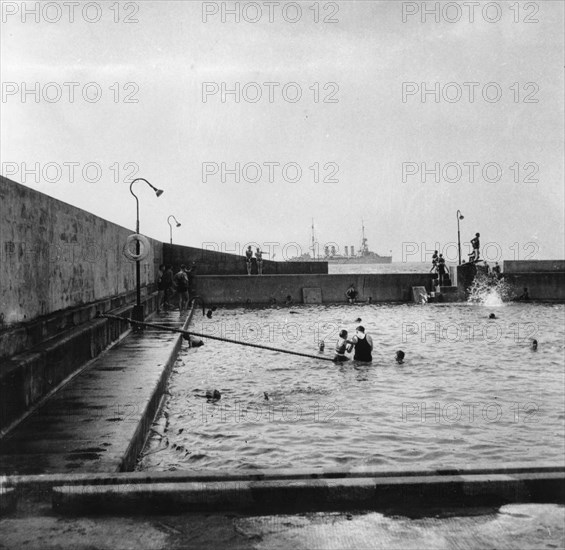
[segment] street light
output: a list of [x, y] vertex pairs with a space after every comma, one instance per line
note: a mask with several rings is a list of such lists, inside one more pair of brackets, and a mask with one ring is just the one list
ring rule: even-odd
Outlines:
[[170, 220], [170, 218], [173, 218], [176, 223], [176, 226], [177, 228], [181, 226], [181, 223], [172, 215], [170, 215], [167, 219], [167, 223], [169, 224], [170, 228], [170, 244], [172, 244], [172, 226]]
[[458, 253], [459, 265], [461, 265], [461, 251], [460, 232], [460, 223], [459, 225], [460, 220], [464, 219], [464, 217], [461, 213], [460, 210], [457, 210], [457, 217], [458, 237]]
[[[136, 260], [136, 305], [132, 313], [133, 320], [144, 321], [144, 312], [143, 307], [141, 304], [141, 290], [140, 267], [140, 261]], [[130, 191], [136, 200], [136, 233], [140, 234], [139, 211], [139, 201], [132, 188], [135, 182], [140, 180], [146, 182], [155, 192], [158, 198], [163, 192], [163, 190], [158, 189], [145, 179], [143, 178], [135, 178], [130, 185]], [[136, 254], [140, 254], [140, 244], [138, 239], [136, 242]]]

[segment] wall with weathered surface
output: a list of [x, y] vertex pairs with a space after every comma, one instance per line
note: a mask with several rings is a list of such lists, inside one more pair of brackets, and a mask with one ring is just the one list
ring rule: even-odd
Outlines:
[[[131, 292], [135, 289], [135, 264], [124, 257], [122, 251], [127, 237], [135, 231], [111, 223], [94, 215], [0, 176], [0, 330], [5, 330], [18, 324], [28, 322], [51, 313]], [[141, 264], [142, 285], [154, 282], [155, 272], [162, 255], [162, 243], [150, 239], [152, 252]], [[131, 203], [123, 206], [132, 210], [132, 220], [135, 213], [135, 205], [132, 199]]]
[[428, 291], [432, 290], [432, 274], [337, 274], [333, 275], [313, 274], [296, 275], [232, 276], [201, 276], [196, 278], [196, 291], [206, 304], [268, 304], [275, 298], [279, 304], [285, 301], [286, 296], [291, 296], [294, 303], [303, 303], [303, 288], [320, 288], [323, 303], [343, 303], [347, 301], [345, 293], [350, 284], [354, 284], [359, 294], [357, 300], [379, 302], [412, 301], [412, 286], [425, 286]]
[[[532, 261], [505, 261], [503, 271], [504, 281], [510, 285], [516, 298], [522, 294], [523, 288], [527, 288], [531, 300], [554, 302], [565, 302], [565, 269], [556, 269], [563, 266], [561, 261], [543, 261], [538, 264]], [[471, 285], [478, 271], [486, 272], [486, 268], [481, 264], [468, 263], [457, 267], [457, 276], [459, 291], [466, 292]], [[525, 273], [525, 269], [532, 270]]]
[[516, 296], [522, 295], [523, 288], [528, 288], [528, 292], [530, 299], [536, 301], [559, 302], [565, 302], [565, 272], [540, 272], [538, 273], [526, 273], [504, 274], [504, 279], [513, 286]]
[[[247, 273], [246, 261], [244, 256], [199, 248], [177, 245], [163, 244], [163, 254], [164, 262], [177, 267], [183, 264], [189, 265], [194, 261], [197, 265], [196, 275], [243, 275]], [[328, 262], [281, 262], [264, 260], [263, 265], [263, 275], [286, 274], [315, 273], [328, 274]], [[253, 258], [252, 267], [252, 273], [257, 274], [257, 266]]]
[[503, 262], [502, 271], [505, 273], [527, 273], [550, 272], [565, 272], [565, 260], [514, 260], [510, 261], [506, 260]]

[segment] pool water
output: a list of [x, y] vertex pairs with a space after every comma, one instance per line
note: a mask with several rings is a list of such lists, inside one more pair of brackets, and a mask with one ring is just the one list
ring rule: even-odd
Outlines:
[[[562, 464], [565, 448], [564, 305], [514, 303], [491, 309], [471, 304], [308, 306], [220, 309], [209, 319], [196, 314], [190, 330], [332, 358], [339, 329], [346, 328], [352, 336], [357, 325], [362, 324], [374, 340], [373, 363], [365, 364], [352, 361], [338, 364], [206, 339], [203, 347], [189, 349], [185, 343], [169, 382], [169, 395], [155, 433], [146, 446], [138, 467], [143, 470], [210, 470], [276, 468], [396, 467], [429, 468], [497, 466], [507, 463]], [[219, 389], [222, 398], [215, 401], [205, 398], [206, 390]], [[406, 353], [404, 364], [398, 366], [393, 357], [399, 348]], [[529, 347], [534, 337], [540, 343], [536, 352]], [[325, 340], [325, 351], [318, 351], [318, 342]], [[494, 311], [496, 319], [487, 318]]]

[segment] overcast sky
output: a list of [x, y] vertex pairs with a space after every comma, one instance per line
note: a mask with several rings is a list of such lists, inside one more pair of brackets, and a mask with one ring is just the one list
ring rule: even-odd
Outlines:
[[[77, 7], [70, 23], [70, 6], [51, 2], [48, 10], [24, 16], [22, 2], [3, 2], [1, 49], [2, 104], [1, 157], [3, 175], [126, 227], [135, 228], [135, 203], [125, 179], [134, 171], [166, 192], [158, 199], [141, 181], [134, 184], [141, 203], [141, 232], [168, 241], [167, 215], [174, 214], [183, 225], [174, 231], [174, 242], [199, 247], [204, 242], [226, 243], [228, 249], [248, 241], [308, 244], [313, 217], [318, 241], [359, 245], [362, 218], [371, 249], [401, 262], [404, 243], [425, 243], [428, 248], [457, 241], [456, 209], [463, 211], [462, 240], [466, 242], [479, 230], [485, 242], [497, 243], [504, 259], [564, 258], [564, 15], [563, 2], [493, 2], [486, 12], [482, 1], [470, 22], [469, 6], [454, 4], [422, 23], [422, 2], [375, 1], [301, 2], [302, 12], [282, 0], [279, 6], [240, 1], [240, 22], [221, 8], [234, 9], [234, 2], [140, 1], [136, 2], [93, 2], [87, 11]], [[421, 182], [422, 162], [431, 170], [440, 162], [439, 184], [431, 173]], [[221, 176], [222, 162], [229, 171], [240, 163], [239, 184], [230, 173]], [[431, 92], [422, 103], [422, 82], [432, 91], [439, 85], [439, 102]], [[221, 97], [222, 84], [232, 90], [238, 82], [241, 94]], [[22, 95], [22, 89], [33, 90], [38, 82], [40, 95]], [[29, 171], [39, 162], [38, 182]], [[76, 163], [74, 181], [69, 181], [70, 164]], [[256, 182], [255, 164], [260, 165], [263, 177]], [[88, 164], [90, 180], [86, 182], [81, 173]], [[297, 164], [302, 170], [301, 180], [294, 182]], [[403, 259], [420, 260], [420, 248], [414, 255]], [[209, 93], [203, 102], [203, 85]], [[292, 101], [300, 89], [301, 100]], [[263, 95], [254, 103], [259, 88]]]

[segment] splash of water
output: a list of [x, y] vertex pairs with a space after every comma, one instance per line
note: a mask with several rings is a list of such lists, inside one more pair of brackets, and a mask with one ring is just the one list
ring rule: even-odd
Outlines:
[[514, 290], [509, 283], [504, 280], [504, 278], [500, 279], [493, 275], [478, 271], [469, 290], [468, 302], [493, 307], [501, 306], [506, 302], [511, 301], [515, 296]]

